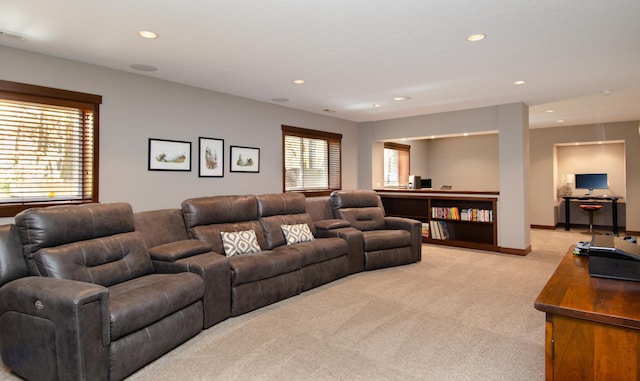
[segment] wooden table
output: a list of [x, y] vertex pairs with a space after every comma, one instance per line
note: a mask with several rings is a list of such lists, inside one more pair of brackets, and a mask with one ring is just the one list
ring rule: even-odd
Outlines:
[[534, 303], [535, 308], [546, 313], [546, 336], [545, 340], [546, 366], [546, 380], [640, 380], [640, 282], [627, 281], [590, 277], [588, 266], [588, 257], [572, 255], [572, 246]]

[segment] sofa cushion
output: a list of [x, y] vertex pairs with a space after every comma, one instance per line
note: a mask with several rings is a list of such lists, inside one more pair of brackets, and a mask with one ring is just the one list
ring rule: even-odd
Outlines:
[[384, 215], [381, 209], [377, 207], [364, 207], [360, 208], [345, 208], [337, 210], [338, 217], [347, 221], [355, 228], [362, 231], [367, 231], [385, 228]]
[[72, 206], [57, 206], [28, 209], [16, 215], [15, 220], [19, 230], [24, 250], [24, 255], [28, 258], [41, 248], [59, 246], [64, 244], [108, 236], [121, 233], [135, 231], [133, 213], [130, 205], [126, 203], [113, 203], [99, 204], [95, 203]]
[[304, 223], [306, 224], [280, 225], [283, 232], [287, 245], [304, 242], [314, 241], [315, 239], [310, 229], [308, 224]]
[[351, 191], [333, 191], [329, 198], [334, 212], [334, 217], [346, 220], [355, 228], [364, 231], [380, 229], [385, 229], [384, 211], [379, 197], [375, 191], [361, 190], [355, 190]]
[[152, 273], [154, 269], [148, 252], [140, 232], [129, 232], [116, 235], [71, 243], [55, 247], [39, 249], [33, 256], [33, 260], [40, 275], [55, 278], [74, 280], [98, 284], [106, 287], [138, 277]]
[[135, 230], [141, 232], [148, 248], [159, 246], [167, 243], [186, 240], [188, 238], [181, 209], [176, 208], [172, 209], [166, 209], [143, 211], [134, 213]]
[[306, 207], [305, 196], [300, 193], [274, 193], [272, 194], [268, 194], [256, 196], [259, 217], [266, 217], [276, 215], [306, 213]]
[[411, 235], [408, 231], [402, 230], [373, 230], [371, 231], [363, 231], [364, 247], [365, 252], [369, 252], [409, 246], [412, 244]]
[[232, 275], [232, 286], [237, 286], [241, 284], [252, 282], [277, 276], [299, 270], [302, 266], [302, 255], [290, 246], [284, 246], [276, 251], [263, 251], [253, 254], [234, 256], [229, 259]]
[[182, 212], [186, 228], [189, 230], [194, 227], [206, 225], [226, 223], [233, 223], [246, 221], [257, 220], [258, 216], [256, 197], [253, 195], [245, 195], [241, 196], [213, 196], [188, 199], [182, 202]]
[[305, 267], [309, 265], [326, 261], [348, 255], [348, 247], [347, 242], [343, 239], [335, 237], [329, 238], [319, 238], [311, 242], [304, 242], [289, 246], [282, 246], [274, 249], [274, 253], [287, 248], [291, 248], [298, 251], [302, 258], [302, 267]]
[[229, 223], [221, 223], [199, 226], [190, 227], [190, 234], [192, 238], [204, 241], [210, 244], [213, 251], [225, 255], [224, 246], [220, 232], [232, 232], [252, 230], [255, 231], [257, 241], [263, 251], [267, 247], [262, 227], [259, 221], [255, 220], [253, 221], [248, 221]]
[[256, 235], [254, 230], [244, 230], [246, 231], [230, 232], [222, 232], [220, 233], [223, 244], [225, 254], [228, 257], [245, 254], [256, 253], [262, 251], [257, 241]]
[[310, 215], [306, 213], [306, 207], [305, 196], [299, 193], [282, 193], [280, 194], [269, 194], [256, 196], [258, 207], [258, 213], [260, 218], [260, 222], [263, 228], [267, 249], [273, 249], [279, 246], [288, 244], [282, 230], [282, 225], [308, 224], [312, 234], [316, 236], [315, 226]]
[[260, 217], [260, 222], [264, 235], [267, 250], [268, 249], [273, 249], [279, 246], [286, 245], [287, 243], [282, 228], [283, 225], [288, 225], [307, 224], [315, 237], [316, 232], [315, 227], [309, 215], [305, 213], [301, 214], [281, 215], [268, 216], [268, 217]]
[[116, 340], [121, 337], [145, 327], [189, 305], [202, 298], [204, 293], [204, 281], [197, 274], [184, 272], [175, 274], [153, 274], [138, 278], [109, 287], [109, 308], [111, 328], [111, 341]]

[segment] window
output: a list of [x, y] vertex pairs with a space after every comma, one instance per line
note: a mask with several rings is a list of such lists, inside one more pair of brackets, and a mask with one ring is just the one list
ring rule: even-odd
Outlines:
[[16, 83], [0, 80], [0, 216], [8, 217], [30, 207], [60, 204], [98, 202], [98, 119], [101, 96]]
[[410, 171], [410, 146], [402, 144], [386, 142], [384, 145], [384, 187], [398, 187], [402, 185], [407, 185]]
[[308, 195], [325, 195], [336, 189], [341, 189], [341, 143], [342, 135], [333, 133], [288, 126], [282, 126], [283, 138], [283, 192], [303, 192]]

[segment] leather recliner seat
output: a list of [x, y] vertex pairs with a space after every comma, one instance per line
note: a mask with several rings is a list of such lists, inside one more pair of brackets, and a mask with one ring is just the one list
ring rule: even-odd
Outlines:
[[378, 194], [374, 191], [364, 190], [350, 190], [348, 191], [334, 191], [329, 197], [335, 218], [348, 221], [350, 226], [362, 231], [364, 258], [364, 270], [371, 270], [421, 261], [421, 222], [411, 219], [385, 216], [384, 210]]
[[[1, 350], [3, 359], [12, 370], [26, 379], [62, 379], [119, 380], [177, 346], [202, 330], [204, 282], [200, 276], [187, 272], [172, 274], [156, 273], [149, 254], [140, 233], [135, 231], [133, 213], [129, 203], [113, 203], [28, 209], [15, 217], [25, 259], [31, 276], [12, 281], [0, 289]], [[21, 348], [29, 357], [22, 356], [15, 348]]]

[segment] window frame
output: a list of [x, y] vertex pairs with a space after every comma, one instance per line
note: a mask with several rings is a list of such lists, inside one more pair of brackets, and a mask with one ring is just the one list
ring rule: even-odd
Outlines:
[[[332, 191], [342, 189], [342, 134], [303, 128], [285, 125], [282, 125], [282, 187], [283, 193], [292, 192], [301, 193], [308, 197], [329, 195]], [[329, 188], [325, 189], [313, 189], [291, 190], [286, 190], [286, 166], [285, 168], [286, 159], [285, 142], [286, 136], [294, 136], [303, 138], [323, 140], [327, 142], [327, 147], [330, 152], [330, 147], [331, 143], [339, 143], [339, 163], [337, 163], [339, 171], [337, 182], [338, 186], [331, 189], [331, 182], [335, 179], [331, 177], [331, 168], [336, 164], [331, 162], [331, 156], [329, 151], [327, 156], [327, 172]]]
[[401, 178], [404, 172], [401, 168], [402, 164], [399, 160], [398, 165], [398, 184], [394, 186], [386, 184], [386, 174], [384, 173], [386, 170], [386, 162], [383, 163], [383, 187], [402, 187], [407, 185], [408, 181], [408, 177], [411, 173], [410, 168], [411, 161], [410, 159], [411, 155], [410, 154], [411, 146], [409, 145], [391, 142], [384, 142], [383, 149], [388, 149], [397, 151], [402, 152], [406, 152], [407, 163], [406, 174], [407, 178], [407, 182], [403, 183]]
[[[0, 201], [0, 217], [12, 217], [21, 211], [29, 208], [56, 205], [81, 204], [85, 203], [98, 202], [99, 198], [99, 127], [100, 115], [99, 111], [103, 96], [28, 84], [0, 80], [0, 99], [36, 103], [47, 105], [69, 107], [87, 110], [91, 110], [93, 117], [93, 137], [92, 141], [93, 147], [91, 189], [91, 197], [79, 200], [53, 201], [36, 201], [30, 202], [26, 201], [6, 203]], [[82, 178], [82, 184], [88, 183], [87, 178]]]

